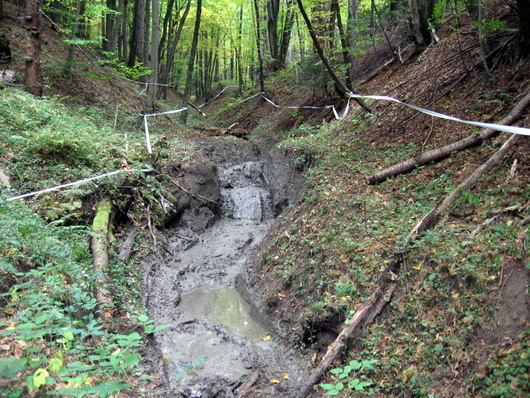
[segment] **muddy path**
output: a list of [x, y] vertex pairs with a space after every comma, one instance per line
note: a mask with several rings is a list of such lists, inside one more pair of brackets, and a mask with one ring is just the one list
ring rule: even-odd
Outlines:
[[246, 283], [246, 272], [255, 259], [258, 245], [267, 234], [275, 217], [286, 205], [295, 204], [303, 193], [303, 179], [291, 165], [287, 155], [279, 150], [267, 151], [255, 145], [230, 142], [218, 139], [196, 143], [204, 150], [201, 159], [179, 168], [180, 182], [191, 195], [190, 202], [166, 232], [167, 240], [159, 249], [156, 255], [144, 261], [144, 301], [149, 315], [156, 325], [166, 325], [166, 328], [153, 335], [153, 361], [169, 397], [290, 397], [308, 375], [308, 361], [276, 334], [270, 322], [260, 315], [259, 292], [253, 291]]

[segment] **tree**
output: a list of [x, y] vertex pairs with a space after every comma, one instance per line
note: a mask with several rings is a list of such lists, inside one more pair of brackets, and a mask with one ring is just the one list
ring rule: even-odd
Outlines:
[[147, 100], [146, 105], [149, 110], [154, 110], [154, 106], [156, 94], [157, 90], [156, 91], [158, 80], [158, 66], [159, 60], [158, 56], [159, 52], [158, 46], [159, 42], [159, 14], [160, 16], [159, 7], [159, 0], [152, 0], [152, 30], [151, 53], [151, 67], [152, 71], [151, 75], [150, 84], [148, 85], [147, 96]]
[[518, 43], [520, 56], [524, 58], [530, 56], [530, 0], [516, 0], [519, 28], [519, 39]]
[[78, 34], [79, 30], [79, 25], [81, 12], [84, 7], [85, 0], [77, 0], [76, 4], [76, 8], [74, 20], [74, 24], [72, 41], [69, 47], [68, 55], [63, 71], [64, 74], [67, 75], [70, 73], [71, 67], [73, 63], [75, 46], [76, 45], [75, 40]]
[[256, 40], [258, 59], [259, 71], [259, 75], [260, 91], [263, 92], [265, 91], [264, 84], [264, 79], [263, 58], [261, 42], [261, 35], [260, 31], [261, 31], [260, 17], [258, 0], [254, 0], [254, 5], [256, 24]]
[[127, 65], [130, 67], [134, 67], [137, 57], [139, 62], [143, 62], [144, 46], [144, 35], [145, 23], [144, 19], [145, 15], [145, 0], [135, 0], [134, 4], [133, 27], [131, 38], [129, 55]]
[[[186, 78], [186, 82], [183, 95], [182, 102], [182, 107], [188, 107], [188, 103], [191, 91], [194, 65], [198, 45], [201, 20], [202, 4], [202, 0], [197, 0], [196, 8], [197, 6], [195, 23], [192, 40], [190, 54]], [[187, 110], [184, 110], [181, 114], [181, 119], [183, 123], [186, 123], [187, 117]]]
[[[187, 0], [186, 7], [183, 12], [182, 16], [180, 17], [178, 25], [175, 32], [170, 34], [170, 36], [173, 35], [173, 40], [170, 45], [167, 52], [167, 56], [163, 72], [161, 74], [161, 84], [167, 85], [169, 80], [169, 76], [174, 63], [175, 55], [177, 50], [177, 46], [180, 40], [181, 34], [182, 31], [191, 7], [191, 0]], [[165, 94], [167, 91], [167, 86], [161, 86], [159, 96], [163, 93]], [[178, 10], [177, 15], [180, 15], [180, 10]]]
[[36, 96], [42, 96], [43, 92], [43, 82], [42, 69], [40, 60], [41, 46], [41, 39], [40, 34], [41, 30], [40, 17], [40, 0], [27, 0], [26, 5], [26, 25], [28, 37], [27, 52], [25, 59], [26, 63], [25, 72], [25, 87], [28, 92]]

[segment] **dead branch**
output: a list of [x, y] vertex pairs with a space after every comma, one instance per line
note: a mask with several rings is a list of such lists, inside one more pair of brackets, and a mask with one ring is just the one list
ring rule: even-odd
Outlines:
[[[313, 371], [305, 383], [296, 395], [296, 398], [306, 398], [315, 384], [319, 381], [322, 375], [330, 366], [339, 352], [343, 347], [345, 343], [353, 333], [358, 328], [372, 321], [381, 311], [385, 304], [389, 302], [395, 287], [395, 277], [381, 277], [378, 282], [376, 287], [369, 298], [357, 309], [350, 320], [345, 323], [345, 326], [339, 335], [330, 347], [320, 363]], [[386, 272], [387, 275], [394, 275], [390, 272]]]
[[96, 298], [101, 307], [103, 319], [107, 321], [111, 316], [114, 299], [110, 289], [111, 285], [111, 281], [108, 275], [109, 268], [108, 253], [108, 243], [110, 216], [112, 205], [109, 198], [103, 198], [98, 205], [95, 217], [93, 221], [92, 230], [91, 248], [93, 255], [93, 270], [96, 276]]
[[425, 216], [420, 221], [411, 231], [407, 238], [407, 242], [413, 236], [418, 234], [429, 228], [443, 212], [445, 212], [448, 208], [460, 195], [462, 191], [468, 190], [482, 177], [500, 163], [503, 158], [521, 137], [520, 135], [516, 135], [514, 134], [505, 142], [501, 148], [463, 182], [446, 197], [443, 202], [432, 210]]
[[[499, 134], [496, 130], [484, 129], [478, 133], [467, 137], [461, 140], [445, 146], [431, 150], [419, 155], [418, 157], [412, 158], [382, 170], [367, 178], [370, 184], [376, 184], [382, 182], [388, 178], [394, 176], [411, 171], [415, 168], [431, 162], [440, 160], [449, 156], [454, 152], [478, 145], [487, 140]], [[501, 120], [496, 124], [509, 125], [515, 122], [522, 114], [525, 109], [530, 103], [530, 91], [520, 100], [506, 117]]]
[[236, 393], [236, 397], [239, 398], [243, 398], [247, 393], [250, 388], [255, 384], [259, 377], [259, 372], [255, 371], [248, 378], [241, 386], [237, 388]]
[[124, 262], [128, 262], [130, 258], [132, 250], [133, 245], [136, 238], [140, 231], [140, 228], [135, 226], [130, 232], [127, 237], [126, 240], [122, 246], [119, 254], [118, 257], [119, 260]]

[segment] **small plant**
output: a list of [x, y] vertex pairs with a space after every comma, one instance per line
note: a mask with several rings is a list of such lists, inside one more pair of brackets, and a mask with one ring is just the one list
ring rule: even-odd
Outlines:
[[374, 383], [370, 380], [366, 380], [363, 376], [356, 377], [361, 370], [373, 370], [377, 360], [364, 360], [360, 362], [356, 360], [352, 360], [343, 368], [336, 368], [331, 370], [330, 373], [335, 374], [338, 380], [336, 384], [326, 383], [321, 384], [320, 387], [327, 390], [326, 395], [337, 395], [346, 388], [352, 391], [364, 391], [366, 387], [368, 387]]

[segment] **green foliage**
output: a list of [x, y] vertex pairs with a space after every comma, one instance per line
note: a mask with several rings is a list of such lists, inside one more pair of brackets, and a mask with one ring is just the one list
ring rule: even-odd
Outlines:
[[[0, 130], [0, 156], [10, 156], [8, 171], [13, 177], [12, 184], [21, 192], [29, 192], [93, 176], [94, 172], [101, 173], [107, 170], [120, 169], [122, 159], [134, 159], [129, 162], [145, 160], [146, 155], [141, 141], [128, 145], [123, 134], [119, 134], [101, 121], [101, 110], [97, 115], [90, 107], [73, 111], [62, 105], [59, 98], [41, 100], [21, 91], [10, 89], [0, 92], [0, 124], [5, 127]], [[61, 218], [69, 211], [77, 211], [79, 207], [75, 200], [58, 200], [54, 197], [48, 197], [46, 205], [50, 220]], [[78, 195], [85, 195], [91, 190], [86, 190]], [[92, 184], [88, 188], [92, 189], [96, 186]]]
[[326, 395], [339, 395], [340, 392], [346, 388], [351, 391], [365, 391], [365, 389], [374, 383], [370, 380], [366, 379], [366, 376], [358, 376], [363, 371], [375, 370], [374, 365], [378, 360], [364, 360], [360, 362], [352, 359], [349, 364], [342, 368], [336, 368], [331, 370], [330, 373], [334, 374], [338, 381], [334, 384], [330, 383], [326, 383], [320, 384], [320, 387], [327, 390]]
[[135, 80], [139, 80], [143, 76], [150, 75], [152, 72], [152, 70], [148, 69], [141, 63], [137, 61], [135, 63], [132, 67], [127, 66], [125, 62], [121, 61], [117, 58], [111, 53], [106, 53], [110, 60], [100, 60], [100, 63], [113, 67], [119, 75], [127, 78]]
[[481, 371], [476, 374], [473, 379], [474, 384], [481, 396], [488, 397], [508, 398], [527, 397], [530, 393], [530, 330], [523, 332], [519, 339], [506, 349], [502, 349], [491, 358], [481, 367]]
[[[140, 362], [138, 348], [142, 343], [142, 336], [138, 333], [119, 333], [108, 330], [97, 315], [99, 307], [93, 295], [95, 278], [91, 270], [91, 258], [87, 243], [88, 231], [83, 227], [56, 227], [47, 225], [25, 205], [20, 202], [6, 202], [3, 195], [0, 199], [0, 251], [4, 254], [0, 269], [2, 299], [5, 303], [4, 312], [11, 317], [0, 323], [0, 338], [4, 344], [10, 347], [7, 355], [0, 358], [0, 373], [5, 378], [0, 391], [3, 396], [16, 396], [15, 392], [28, 392], [47, 391], [55, 395], [106, 397], [131, 386], [118, 381], [126, 374], [137, 369]], [[160, 330], [145, 316], [139, 316], [139, 322], [148, 334]]]

